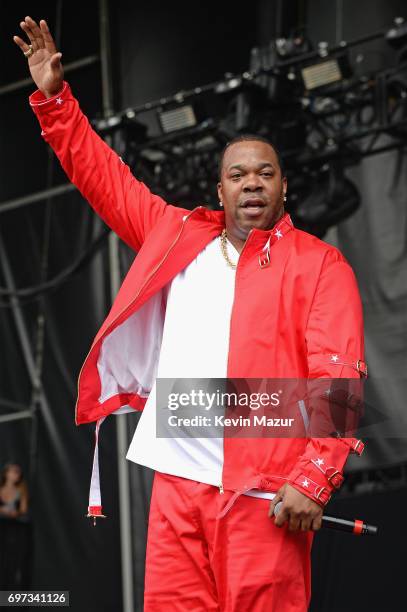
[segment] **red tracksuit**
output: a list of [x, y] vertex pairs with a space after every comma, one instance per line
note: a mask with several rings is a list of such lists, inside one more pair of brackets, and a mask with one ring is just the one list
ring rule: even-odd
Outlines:
[[[98, 420], [126, 404], [141, 411], [151, 386], [159, 352], [153, 350], [161, 336], [165, 313], [158, 307], [164, 288], [224, 228], [224, 213], [200, 207], [191, 211], [168, 205], [134, 177], [127, 166], [93, 131], [66, 83], [61, 93], [47, 101], [38, 90], [31, 96], [30, 102], [41, 123], [43, 137], [54, 149], [69, 177], [108, 225], [138, 253], [107, 318], [98, 333], [81, 371], [76, 416], [77, 424]], [[310, 235], [294, 229], [287, 214], [280, 223], [285, 232], [281, 240], [274, 230], [251, 230], [239, 260], [236, 274], [235, 297], [231, 320], [228, 365], [228, 378], [358, 378], [366, 372], [363, 360], [363, 328], [360, 298], [352, 270], [338, 250]], [[205, 500], [205, 519], [193, 521], [197, 532], [189, 533], [179, 513], [180, 524], [172, 534], [185, 535], [185, 543], [179, 545], [189, 563], [198, 563], [198, 549], [203, 548], [212, 567], [221, 610], [274, 610], [263, 603], [274, 592], [279, 600], [279, 611], [303, 610], [309, 594], [308, 569], [309, 536], [285, 534], [260, 517], [266, 501], [246, 498], [240, 493], [255, 487], [265, 491], [275, 491], [286, 481], [321, 505], [326, 504], [333, 490], [341, 485], [343, 467], [350, 451], [361, 452], [364, 445], [354, 438], [321, 438], [269, 439], [225, 438], [222, 482], [226, 498], [213, 489], [216, 499], [210, 507], [211, 494], [205, 485], [191, 484]], [[244, 541], [258, 541], [255, 556], [267, 560], [269, 545], [274, 551], [267, 573], [266, 585], [257, 588], [258, 608], [250, 585], [243, 580], [248, 562], [240, 547]], [[191, 572], [191, 582], [180, 582], [171, 595], [169, 607], [151, 606], [149, 610], [212, 609], [198, 597], [193, 607], [174, 602], [174, 597], [202, 582]], [[173, 507], [166, 508], [171, 517], [162, 514], [163, 500], [158, 500], [157, 483], [151, 507], [157, 530], [166, 527], [169, 535], [178, 515]], [[289, 595], [290, 585], [299, 583], [290, 577], [291, 564], [303, 575], [302, 602], [283, 603], [279, 595], [283, 591]], [[163, 591], [171, 584], [183, 561], [178, 554], [168, 563]], [[215, 505], [230, 506], [237, 500], [235, 507], [221, 519], [223, 526], [214, 523]], [[147, 559], [161, 566], [162, 557], [150, 547]], [[225, 539], [238, 549], [232, 562], [230, 549], [224, 549]], [[251, 511], [258, 518], [246, 522], [244, 532], [241, 522]], [[121, 371], [112, 376], [117, 369], [117, 350], [121, 346]], [[245, 594], [230, 593], [231, 583], [243, 588]], [[149, 579], [147, 596], [153, 601], [154, 586]], [[167, 536], [162, 542], [163, 552], [172, 545]], [[293, 539], [303, 543], [301, 555], [296, 549]], [[168, 481], [160, 478], [160, 486], [169, 491]], [[278, 578], [284, 565], [287, 571], [285, 578]], [[129, 333], [133, 333], [131, 342], [123, 344]], [[180, 496], [185, 485], [180, 478]]]

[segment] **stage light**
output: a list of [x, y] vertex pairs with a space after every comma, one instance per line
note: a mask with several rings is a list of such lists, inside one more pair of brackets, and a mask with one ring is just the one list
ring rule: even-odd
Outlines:
[[184, 105], [173, 109], [159, 112], [158, 115], [162, 129], [165, 134], [170, 133], [197, 125], [197, 120], [192, 105]]
[[327, 59], [301, 68], [301, 73], [305, 89], [309, 91], [335, 84], [352, 76], [352, 70], [349, 62], [349, 58], [347, 52], [342, 52]]
[[407, 23], [403, 17], [396, 17], [394, 21], [394, 26], [386, 34], [385, 38], [388, 43], [394, 48], [398, 49], [406, 44], [407, 40]]
[[[242, 132], [255, 133], [270, 139], [282, 153], [289, 182], [289, 209], [298, 227], [322, 237], [328, 228], [351, 215], [360, 204], [360, 196], [356, 188], [344, 174], [344, 168], [358, 164], [363, 157], [381, 152], [383, 148], [381, 134], [390, 137], [386, 149], [401, 148], [406, 138], [407, 96], [407, 25], [398, 17], [391, 30], [368, 36], [356, 41], [344, 42], [332, 48], [325, 42], [319, 42], [315, 50], [304, 34], [270, 41], [266, 46], [252, 49], [249, 69], [238, 75], [227, 73], [222, 80], [122, 111], [122, 120], [116, 127], [125, 129], [129, 163], [154, 192], [187, 208], [191, 208], [199, 201], [213, 208], [217, 207], [217, 155], [226, 143]], [[396, 66], [361, 76], [354, 76], [349, 54], [352, 47], [377, 38], [385, 39], [397, 52]], [[114, 127], [110, 119], [102, 128], [107, 131]], [[144, 135], [139, 126], [142, 119]]]
[[307, 67], [302, 69], [301, 72], [306, 89], [311, 90], [342, 80], [343, 76], [338, 62], [335, 58], [327, 61]]

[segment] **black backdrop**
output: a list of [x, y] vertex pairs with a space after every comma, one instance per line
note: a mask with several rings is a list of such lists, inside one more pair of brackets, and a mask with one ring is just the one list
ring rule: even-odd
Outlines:
[[[85, 517], [92, 456], [93, 426], [77, 427], [73, 424], [77, 374], [92, 340], [109, 307], [104, 251], [88, 266], [42, 302], [31, 302], [22, 309], [31, 345], [37, 342], [37, 316], [41, 311], [46, 315], [43, 378], [49, 411], [38, 408], [38, 436], [35, 477], [29, 481], [34, 540], [32, 572], [32, 586], [36, 588], [70, 590], [72, 610], [119, 610], [121, 606], [121, 583], [118, 518], [115, 433], [114, 422], [107, 422], [101, 444], [105, 487], [103, 491], [108, 519], [95, 530]], [[28, 95], [35, 89], [32, 85], [0, 97], [0, 202], [66, 182], [64, 176], [42, 141], [38, 124], [28, 104]], [[0, 230], [17, 286], [22, 287], [39, 284], [47, 202], [43, 201], [0, 215]], [[100, 225], [77, 192], [55, 198], [49, 203], [50, 233], [48, 279], [72, 262], [100, 230]], [[27, 14], [39, 19], [45, 17], [55, 33], [58, 2], [1, 2], [0, 41], [2, 60], [0, 71], [0, 87], [28, 76], [26, 63], [11, 39], [18, 32], [18, 23]], [[0, 397], [31, 405], [32, 391], [14, 320], [9, 309], [1, 308], [0, 313], [1, 351], [0, 358]], [[60, 42], [66, 64], [99, 52], [98, 9], [96, 0], [78, 5], [62, 2], [62, 24]], [[0, 465], [10, 459], [20, 462], [28, 475], [32, 466], [28, 450], [34, 423], [27, 420], [0, 424]], [[66, 76], [80, 95], [82, 107], [89, 116], [95, 116], [101, 108], [100, 66], [96, 63]], [[6, 281], [0, 272], [2, 287]]]

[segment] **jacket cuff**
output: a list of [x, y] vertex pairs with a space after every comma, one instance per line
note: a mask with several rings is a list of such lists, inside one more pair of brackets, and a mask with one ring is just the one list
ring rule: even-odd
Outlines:
[[288, 483], [300, 492], [308, 497], [323, 507], [329, 502], [332, 494], [332, 487], [325, 486], [312, 479], [303, 472], [299, 472], [288, 479]]
[[337, 440], [330, 439], [330, 451], [322, 446], [317, 444], [318, 439], [311, 439], [306, 455], [300, 457], [293, 469], [289, 475], [287, 480], [292, 486], [318, 503], [323, 506], [328, 502], [333, 492], [341, 486], [344, 480], [342, 470], [349, 452], [352, 452], [359, 455], [363, 452], [364, 445], [361, 440], [354, 438], [338, 438]]
[[318, 503], [324, 507], [328, 502], [334, 490], [339, 489], [344, 480], [343, 473], [334, 466], [326, 466], [325, 461], [322, 457], [315, 457], [299, 467], [294, 469], [289, 476], [288, 480], [289, 484], [293, 486], [302, 493]]
[[40, 90], [35, 91], [29, 98], [29, 102], [32, 109], [36, 115], [42, 129], [41, 134], [47, 143], [49, 139], [50, 134], [48, 133], [52, 128], [55, 132], [55, 126], [58, 128], [63, 128], [66, 122], [66, 114], [71, 112], [75, 101], [72, 95], [70, 87], [68, 83], [64, 81], [63, 86], [60, 92], [50, 98], [46, 98]]
[[67, 93], [67, 90], [70, 90], [69, 84], [65, 81], [63, 81], [63, 85], [61, 90], [56, 94], [48, 99], [38, 88], [34, 93], [29, 96], [29, 102], [32, 107], [41, 106], [52, 106], [59, 105], [62, 103], [58, 100], [62, 99], [63, 100], [62, 96]]

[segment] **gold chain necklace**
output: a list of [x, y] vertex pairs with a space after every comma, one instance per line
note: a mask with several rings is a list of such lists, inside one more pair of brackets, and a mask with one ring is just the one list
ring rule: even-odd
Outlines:
[[227, 250], [227, 234], [226, 229], [223, 229], [223, 230], [220, 237], [220, 245], [222, 254], [229, 267], [233, 269], [237, 269], [237, 264], [234, 264], [229, 257]]

